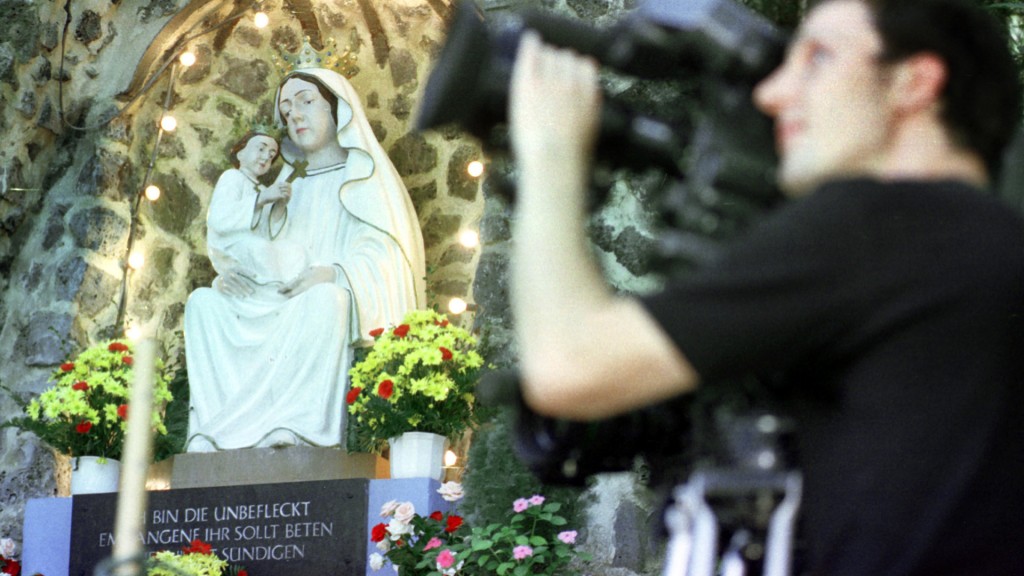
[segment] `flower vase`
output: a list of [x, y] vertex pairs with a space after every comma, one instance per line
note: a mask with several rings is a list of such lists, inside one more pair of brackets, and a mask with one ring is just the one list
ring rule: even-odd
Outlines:
[[70, 494], [75, 495], [114, 492], [118, 491], [120, 468], [118, 460], [93, 456], [81, 456], [71, 458], [72, 469]]
[[390, 455], [390, 468], [391, 478], [418, 478], [427, 477], [440, 481], [443, 477], [443, 462], [446, 440], [444, 436], [436, 434], [423, 432], [407, 432], [389, 439]]

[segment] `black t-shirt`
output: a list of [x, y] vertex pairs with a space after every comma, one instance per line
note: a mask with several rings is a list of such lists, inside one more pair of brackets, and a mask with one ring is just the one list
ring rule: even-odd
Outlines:
[[776, 211], [728, 248], [721, 259], [643, 302], [709, 386], [721, 378], [752, 374], [779, 384], [796, 420], [799, 464], [804, 475], [803, 536], [812, 573], [861, 575], [1024, 574], [1024, 223], [1018, 214], [979, 190], [957, 183], [850, 181], [833, 183]]

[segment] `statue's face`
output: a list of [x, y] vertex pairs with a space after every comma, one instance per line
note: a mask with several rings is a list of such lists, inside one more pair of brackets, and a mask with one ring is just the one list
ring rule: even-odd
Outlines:
[[278, 152], [278, 144], [272, 137], [264, 135], [256, 135], [249, 139], [245, 146], [236, 155], [240, 170], [253, 178], [264, 175], [269, 169]]
[[336, 143], [336, 126], [328, 103], [320, 93], [316, 85], [300, 78], [291, 78], [282, 86], [278, 103], [279, 111], [287, 126], [289, 136], [298, 148], [307, 154], [321, 150]]

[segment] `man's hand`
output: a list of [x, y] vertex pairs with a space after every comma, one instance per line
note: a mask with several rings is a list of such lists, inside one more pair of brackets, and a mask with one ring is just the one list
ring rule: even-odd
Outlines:
[[253, 282], [238, 272], [228, 272], [218, 276], [213, 283], [214, 288], [223, 293], [232, 296], [242, 298], [250, 296], [256, 291]]
[[297, 277], [283, 286], [279, 291], [280, 294], [290, 297], [293, 297], [307, 290], [316, 284], [327, 283], [333, 283], [336, 279], [337, 270], [332, 266], [311, 266], [298, 275]]

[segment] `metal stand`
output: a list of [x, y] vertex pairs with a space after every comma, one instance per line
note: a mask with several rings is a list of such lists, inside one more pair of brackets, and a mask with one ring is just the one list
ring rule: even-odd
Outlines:
[[[665, 522], [670, 533], [663, 576], [713, 576], [717, 566], [723, 576], [746, 576], [748, 572], [748, 555], [753, 547], [758, 556], [763, 542], [763, 576], [791, 576], [795, 524], [802, 494], [802, 477], [797, 471], [706, 470], [695, 472], [687, 483], [676, 488], [673, 494], [674, 503], [666, 512]], [[731, 528], [731, 538], [725, 551], [719, 558], [720, 521], [710, 501], [722, 502], [719, 509], [740, 503], [769, 502], [775, 507], [763, 521], [752, 515]]]

